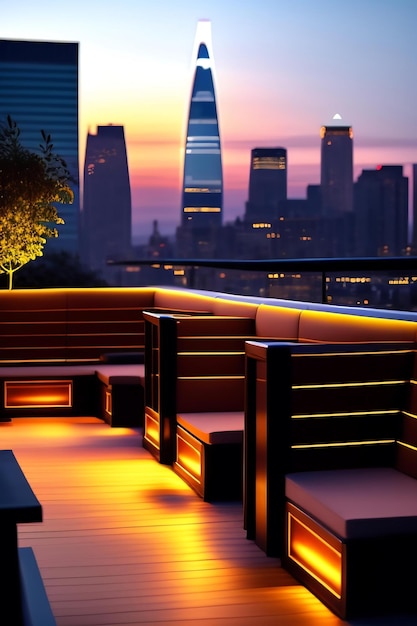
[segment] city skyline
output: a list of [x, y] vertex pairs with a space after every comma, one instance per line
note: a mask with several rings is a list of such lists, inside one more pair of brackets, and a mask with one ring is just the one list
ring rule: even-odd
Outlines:
[[165, 0], [149, 3], [122, 0], [116, 9], [106, 1], [84, 4], [76, 0], [69, 7], [54, 9], [44, 0], [34, 5], [27, 0], [19, 0], [4, 7], [1, 38], [80, 42], [80, 163], [84, 154], [87, 135], [100, 125], [119, 124], [125, 127], [132, 191], [133, 231], [150, 234], [154, 218], [159, 220], [161, 233], [171, 232], [181, 221], [181, 175], [183, 136], [192, 79], [192, 52], [197, 22], [204, 18], [211, 21], [220, 132], [222, 139], [224, 174], [224, 223], [243, 215], [248, 194], [251, 150], [260, 147], [284, 147], [288, 154], [288, 197], [304, 198], [307, 184], [318, 184], [320, 177], [320, 130], [337, 112], [354, 131], [354, 180], [364, 168], [397, 164], [405, 166], [405, 175], [411, 174], [410, 164], [417, 161], [417, 86], [412, 74], [417, 53], [414, 25], [417, 20], [417, 3], [412, 0], [368, 0], [364, 1], [300, 0], [290, 4], [270, 0], [233, 2], [180, 0], [174, 4]]

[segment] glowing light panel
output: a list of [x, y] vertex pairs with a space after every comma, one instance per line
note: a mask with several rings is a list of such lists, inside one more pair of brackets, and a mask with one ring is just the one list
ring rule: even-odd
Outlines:
[[52, 407], [57, 408], [72, 407], [72, 380], [52, 381], [32, 380], [26, 381], [5, 381], [4, 386], [4, 402], [5, 408], [45, 408]]
[[332, 546], [326, 539], [289, 512], [288, 515], [288, 551], [289, 557], [318, 581], [327, 589], [338, 598], [341, 599], [342, 581], [342, 556], [341, 551]]

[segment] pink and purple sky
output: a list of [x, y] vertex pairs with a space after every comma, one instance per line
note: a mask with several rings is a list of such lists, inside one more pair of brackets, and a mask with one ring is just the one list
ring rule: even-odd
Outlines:
[[411, 163], [417, 162], [417, 0], [153, 0], [85, 1], [15, 0], [2, 5], [0, 36], [6, 38], [80, 42], [80, 171], [83, 167], [87, 131], [95, 132], [97, 125], [122, 124], [125, 128], [132, 190], [134, 235], [150, 235], [153, 220], [158, 218], [161, 234], [171, 234], [180, 221], [180, 193], [183, 137], [191, 85], [194, 39], [199, 19], [209, 19], [211, 24], [224, 175], [224, 222], [243, 216], [248, 184], [250, 152], [253, 147], [280, 146], [288, 150], [288, 193], [291, 198], [304, 198], [307, 184], [320, 182], [320, 126], [329, 123], [337, 112], [354, 130], [354, 179], [365, 168], [373, 168], [380, 164], [402, 164], [408, 176]]

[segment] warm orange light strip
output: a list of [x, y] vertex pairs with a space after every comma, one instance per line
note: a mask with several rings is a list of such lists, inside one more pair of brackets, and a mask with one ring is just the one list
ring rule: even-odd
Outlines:
[[205, 352], [201, 351], [196, 352], [190, 351], [188, 352], [178, 352], [178, 356], [218, 356], [229, 355], [238, 356], [242, 356], [246, 353], [243, 351], [209, 351]]
[[110, 416], [112, 415], [112, 396], [110, 391], [106, 390], [105, 393], [105, 409], [106, 413]]
[[189, 442], [184, 439], [181, 435], [177, 433], [177, 463], [195, 480], [199, 483], [201, 482], [201, 452]]
[[347, 417], [352, 416], [375, 415], [379, 415], [398, 414], [402, 412], [398, 409], [393, 409], [389, 410], [363, 411], [332, 413], [330, 413], [299, 414], [293, 415], [292, 414], [291, 419], [305, 419], [329, 417]]
[[4, 402], [5, 408], [46, 408], [50, 407], [57, 408], [68, 408], [72, 407], [72, 380], [51, 381], [34, 380], [28, 381], [5, 381], [4, 386]]
[[417, 447], [401, 441], [397, 441], [398, 445], [399, 445], [414, 451], [417, 451]]
[[322, 444], [324, 443], [316, 444], [303, 444], [295, 445], [291, 446], [291, 449], [304, 449], [321, 448], [336, 447], [359, 446], [371, 445], [382, 444], [390, 444], [395, 443], [395, 439], [390, 439], [386, 440], [381, 440], [359, 441], [338, 442]]
[[404, 380], [385, 380], [383, 381], [355, 382], [343, 383], [314, 384], [298, 385], [293, 385], [291, 389], [315, 389], [355, 387], [366, 387], [388, 385], [399, 385], [404, 384], [408, 381]]
[[182, 376], [177, 378], [179, 379], [177, 380], [240, 380], [244, 379], [244, 376]]
[[341, 598], [342, 580], [342, 554], [332, 546], [322, 537], [290, 513], [288, 513], [288, 556], [339, 599]]
[[417, 415], [406, 411], [402, 411], [403, 415], [407, 416], [413, 419], [417, 419]]
[[[406, 354], [414, 351], [411, 347], [410, 349], [406, 349], [398, 350], [394, 350], [368, 351], [347, 352], [327, 353], [295, 353], [291, 355], [293, 358], [302, 357], [302, 358], [309, 357], [321, 357], [358, 356], [378, 355], [391, 354]], [[340, 342], [343, 343], [350, 344], [353, 342]], [[380, 343], [378, 342], [374, 342], [375, 344]], [[389, 342], [382, 342], [385, 343], [391, 343]]]

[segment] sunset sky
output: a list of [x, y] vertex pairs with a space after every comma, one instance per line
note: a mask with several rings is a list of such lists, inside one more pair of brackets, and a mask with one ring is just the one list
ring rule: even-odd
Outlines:
[[191, 62], [198, 19], [211, 20], [218, 110], [223, 154], [225, 223], [244, 213], [249, 173], [250, 150], [256, 147], [279, 146], [288, 150], [288, 197], [304, 198], [307, 184], [319, 182], [320, 150], [319, 127], [330, 123], [335, 113], [353, 127], [355, 180], [363, 168], [373, 168], [380, 164], [402, 164], [408, 176], [411, 163], [417, 162], [417, 0], [123, 0], [71, 0], [36, 0], [1, 0], [0, 38], [80, 42], [80, 168], [82, 172], [87, 131], [95, 132], [97, 125], [121, 124], [125, 127], [132, 192], [134, 233], [150, 234], [153, 219], [158, 219], [161, 233], [169, 235], [180, 222], [180, 190], [183, 134], [192, 80]]

